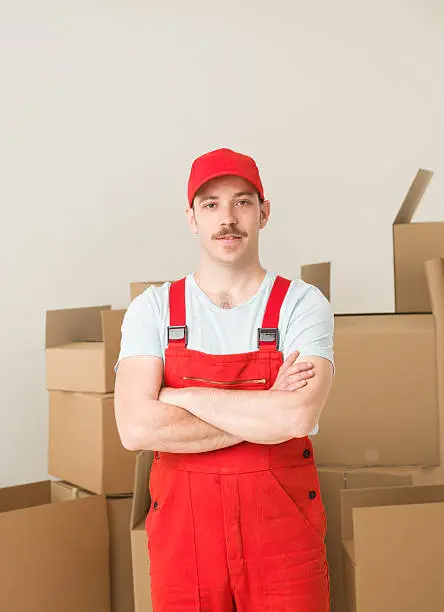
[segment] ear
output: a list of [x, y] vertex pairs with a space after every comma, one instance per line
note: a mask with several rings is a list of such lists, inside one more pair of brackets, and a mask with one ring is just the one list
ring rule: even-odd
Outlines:
[[198, 230], [194, 210], [189, 206], [188, 206], [185, 211], [186, 213], [187, 223], [190, 229], [193, 234], [198, 234]]
[[268, 221], [270, 214], [270, 201], [268, 200], [264, 200], [264, 201], [260, 206], [260, 218], [259, 225], [260, 229], [263, 229], [266, 225]]

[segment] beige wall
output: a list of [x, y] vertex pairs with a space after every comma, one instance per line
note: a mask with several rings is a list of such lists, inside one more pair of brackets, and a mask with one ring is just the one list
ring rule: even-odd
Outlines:
[[173, 278], [191, 271], [196, 261], [196, 239], [187, 233], [183, 212], [188, 169], [193, 157], [213, 147], [228, 146], [253, 154], [259, 163], [267, 193], [272, 201], [272, 216], [262, 238], [262, 264], [290, 277], [299, 275], [300, 263], [333, 260], [333, 307], [341, 312], [393, 310], [391, 222], [418, 166], [437, 171], [417, 219], [444, 219], [444, 68], [444, 4], [439, 0], [351, 2], [232, 0], [221, 3], [193, 0], [187, 2], [78, 0], [74, 2], [20, 0], [0, 2], [0, 94], [1, 324], [0, 484], [9, 484], [47, 477], [47, 399], [44, 380], [44, 315], [45, 309], [107, 303], [120, 307], [128, 305], [128, 281]]

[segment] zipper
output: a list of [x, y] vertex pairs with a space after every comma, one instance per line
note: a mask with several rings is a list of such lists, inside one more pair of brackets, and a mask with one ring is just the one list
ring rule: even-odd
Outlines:
[[246, 384], [265, 384], [268, 380], [264, 378], [260, 379], [240, 380], [236, 381], [214, 381], [206, 379], [194, 377], [182, 376], [182, 379], [185, 380], [195, 381], [214, 384], [217, 385], [230, 385], [230, 386]]

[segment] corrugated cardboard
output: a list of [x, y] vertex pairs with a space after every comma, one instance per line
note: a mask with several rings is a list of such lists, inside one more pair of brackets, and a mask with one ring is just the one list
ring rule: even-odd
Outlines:
[[[367, 468], [372, 470], [372, 473], [396, 475], [407, 477], [411, 479], [411, 483], [407, 484], [421, 485], [444, 484], [444, 468], [440, 466], [436, 467], [423, 467], [399, 466], [398, 467], [376, 468]], [[395, 484], [390, 482], [387, 484]]]
[[149, 286], [154, 285], [158, 287], [162, 286], [166, 282], [170, 281], [153, 281], [149, 282], [130, 282], [130, 297], [132, 302], [133, 299], [145, 291]]
[[[131, 551], [131, 544], [129, 526], [132, 504], [132, 494], [131, 496], [113, 497], [106, 498], [109, 530], [110, 552], [111, 612], [134, 612], [134, 600]], [[70, 501], [92, 496], [93, 494], [63, 481], [51, 482], [52, 499], [59, 501]]]
[[313, 439], [318, 465], [355, 466], [440, 465], [444, 458], [444, 441], [442, 420], [439, 413], [444, 413], [444, 335], [441, 330], [444, 326], [444, 260], [434, 260], [425, 264], [434, 306], [434, 315], [406, 314], [335, 315], [335, 336], [334, 340], [336, 371], [331, 392], [320, 419], [319, 432]]
[[444, 256], [444, 222], [412, 223], [412, 219], [431, 180], [433, 173], [429, 171], [420, 169], [415, 178], [394, 221], [393, 228], [394, 262], [395, 294], [396, 312], [404, 313], [413, 312], [431, 312], [431, 306], [424, 267], [426, 261]]
[[327, 525], [326, 544], [331, 586], [331, 612], [343, 612], [345, 604], [345, 597], [343, 567], [343, 554], [341, 536], [341, 509], [340, 492], [344, 489], [355, 489], [377, 487], [392, 485], [411, 484], [412, 480], [411, 474], [407, 473], [396, 474], [388, 471], [376, 471], [369, 469], [351, 470], [336, 468], [328, 468], [318, 467], [322, 499], [327, 514]]
[[93, 307], [46, 311], [46, 384], [48, 390], [57, 390], [107, 393], [114, 391], [115, 377], [114, 365], [117, 360], [120, 348], [121, 328], [125, 310], [111, 310], [109, 306]]
[[145, 528], [145, 521], [151, 502], [149, 488], [149, 478], [153, 457], [153, 451], [144, 451], [137, 454], [133, 502], [130, 522], [134, 588], [135, 612], [152, 612], [151, 595], [150, 568], [147, 538]]
[[306, 282], [317, 287], [323, 294], [330, 302], [331, 296], [331, 289], [330, 285], [331, 273], [331, 262], [321, 262], [323, 263], [309, 264], [301, 266], [301, 279]]
[[0, 611], [5, 612], [34, 612], [41, 610], [47, 612], [110, 612], [109, 558], [108, 526], [105, 500], [103, 496], [78, 500], [68, 504], [51, 502], [51, 481], [0, 489]]
[[342, 521], [342, 534], [344, 538], [346, 589], [348, 603], [347, 612], [391, 612], [399, 610], [410, 612], [421, 610], [441, 610], [444, 599], [444, 588], [442, 558], [444, 547], [444, 486], [410, 486], [354, 491], [341, 491]]
[[134, 484], [134, 471], [137, 452], [126, 450], [122, 445], [116, 425], [114, 409], [114, 396], [110, 394], [89, 394], [77, 392], [51, 391], [49, 395], [49, 473], [56, 477], [98, 494], [115, 495], [132, 493]]

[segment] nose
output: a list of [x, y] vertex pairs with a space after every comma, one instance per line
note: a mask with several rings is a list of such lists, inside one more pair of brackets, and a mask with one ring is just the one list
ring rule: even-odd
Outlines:
[[226, 206], [221, 209], [220, 222], [221, 226], [237, 226], [237, 220], [233, 206]]

